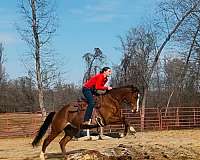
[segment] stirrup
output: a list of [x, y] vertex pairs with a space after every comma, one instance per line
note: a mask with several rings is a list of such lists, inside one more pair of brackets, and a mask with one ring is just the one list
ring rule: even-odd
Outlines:
[[104, 127], [105, 125], [103, 122], [102, 118], [98, 117], [95, 118], [97, 124], [101, 127]]

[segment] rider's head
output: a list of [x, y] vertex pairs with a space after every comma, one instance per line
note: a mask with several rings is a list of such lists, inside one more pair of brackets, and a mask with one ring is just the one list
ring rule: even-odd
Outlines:
[[101, 71], [99, 72], [102, 73], [107, 77], [109, 77], [112, 73], [112, 71], [110, 67], [103, 67]]

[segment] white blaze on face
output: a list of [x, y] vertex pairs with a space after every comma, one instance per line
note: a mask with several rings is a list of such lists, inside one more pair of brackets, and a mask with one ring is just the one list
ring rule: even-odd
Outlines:
[[[137, 106], [136, 111], [137, 113], [139, 110], [139, 104], [140, 94], [138, 94], [137, 102], [136, 103], [136, 108]], [[134, 112], [134, 110], [130, 110], [133, 112]]]
[[137, 103], [137, 107], [136, 112], [140, 111], [139, 110], [139, 104], [140, 94], [138, 94]]

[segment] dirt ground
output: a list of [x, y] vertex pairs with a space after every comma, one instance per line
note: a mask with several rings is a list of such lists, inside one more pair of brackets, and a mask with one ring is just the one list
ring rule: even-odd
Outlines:
[[[66, 147], [67, 151], [76, 151], [82, 149], [88, 149], [97, 150], [101, 152], [111, 148], [118, 147], [116, 146], [124, 145], [130, 148], [135, 159], [141, 160], [145, 159], [164, 160], [200, 160], [200, 132], [199, 128], [194, 130], [182, 130], [164, 131], [144, 132], [140, 132], [136, 133], [136, 137], [130, 135], [126, 137], [118, 139], [117, 138], [113, 139], [96, 140], [88, 141], [81, 140], [69, 142]], [[33, 149], [31, 145], [32, 138], [28, 137], [29, 138], [12, 138], [0, 139], [0, 160], [39, 160], [39, 155], [42, 147], [35, 148]], [[62, 157], [58, 142], [61, 137], [57, 137], [50, 145], [47, 150], [48, 159], [53, 160], [57, 160], [64, 159], [58, 157]]]

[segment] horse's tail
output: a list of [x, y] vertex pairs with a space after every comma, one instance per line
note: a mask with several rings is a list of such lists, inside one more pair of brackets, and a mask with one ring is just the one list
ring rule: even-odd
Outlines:
[[37, 146], [40, 141], [46, 132], [49, 126], [52, 122], [54, 116], [56, 112], [53, 112], [49, 113], [42, 125], [39, 130], [32, 143], [33, 148], [34, 147]]

